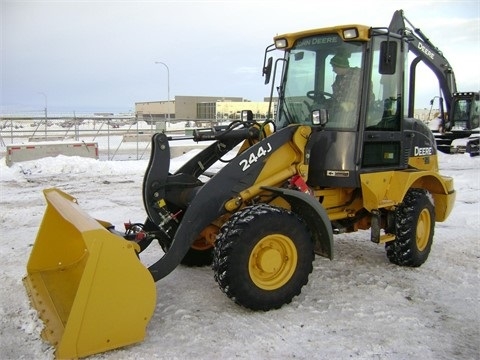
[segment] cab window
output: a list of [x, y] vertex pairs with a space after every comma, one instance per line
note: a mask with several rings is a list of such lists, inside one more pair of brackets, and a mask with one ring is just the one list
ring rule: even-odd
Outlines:
[[[381, 45], [388, 43], [385, 41], [381, 42], [379, 41], [374, 44], [373, 55], [373, 59], [371, 73], [372, 96], [368, 104], [366, 127], [367, 130], [382, 131], [396, 131], [400, 130], [401, 121], [402, 87], [402, 75], [400, 71], [395, 72], [392, 74], [385, 73], [385, 71], [381, 71]], [[397, 46], [397, 42], [390, 41], [387, 46]]]

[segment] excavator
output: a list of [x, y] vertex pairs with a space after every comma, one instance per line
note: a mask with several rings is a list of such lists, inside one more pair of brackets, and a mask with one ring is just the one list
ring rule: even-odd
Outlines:
[[[433, 71], [439, 82], [439, 96], [434, 97], [439, 99], [439, 123], [437, 128], [433, 130], [438, 150], [448, 154], [455, 152], [459, 152], [458, 147], [452, 147], [452, 142], [458, 139], [464, 139], [465, 145], [461, 152], [468, 151], [473, 157], [478, 151], [478, 147], [480, 119], [480, 91], [458, 91], [454, 71], [441, 50], [433, 44], [427, 36], [418, 28], [413, 25], [405, 16], [392, 19], [399, 22], [391, 25], [391, 29], [403, 29], [406, 22], [410, 27], [409, 31], [409, 51], [417, 57], [411, 61], [409, 70], [413, 79], [416, 75], [418, 63], [424, 64]], [[415, 95], [415, 81], [411, 81], [409, 87], [410, 91], [409, 95], [410, 107], [408, 112], [409, 116], [413, 116], [413, 110]]]
[[[229, 124], [195, 131], [193, 141], [211, 141], [209, 145], [175, 171], [170, 171], [170, 143], [175, 140], [163, 133], [153, 134], [150, 158], [143, 180], [142, 194], [146, 215], [145, 223], [127, 224], [125, 231], [116, 230], [111, 223], [93, 218], [83, 211], [75, 198], [57, 188], [44, 189], [47, 207], [28, 262], [24, 283], [32, 303], [45, 325], [42, 336], [54, 346], [56, 358], [77, 358], [141, 342], [155, 308], [157, 290], [155, 284], [181, 265], [212, 265], [215, 280], [224, 294], [238, 304], [253, 310], [268, 311], [290, 303], [307, 283], [316, 256], [334, 259], [334, 235], [370, 229], [369, 240], [384, 247], [389, 261], [400, 266], [419, 267], [427, 260], [432, 246], [435, 223], [446, 221], [456, 200], [453, 178], [439, 174], [438, 156], [434, 135], [423, 122], [413, 117], [413, 96], [416, 75], [407, 69], [409, 53], [413, 52], [432, 67], [441, 84], [452, 84], [453, 72], [446, 63], [428, 61], [437, 57], [431, 46], [406, 26], [402, 10], [394, 12], [390, 27], [373, 27], [361, 25], [341, 25], [274, 36], [274, 43], [265, 49], [263, 72], [266, 84], [270, 84], [270, 116], [263, 122], [254, 121], [251, 111], [242, 111], [242, 119]], [[157, 260], [148, 266], [142, 263], [142, 252], [158, 241], [162, 249]]]

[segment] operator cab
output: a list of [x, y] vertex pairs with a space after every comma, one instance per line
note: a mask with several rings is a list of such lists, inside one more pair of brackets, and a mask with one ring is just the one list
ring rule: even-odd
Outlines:
[[[319, 110], [328, 117], [327, 129], [346, 130], [358, 129], [362, 104], [367, 106], [367, 126], [387, 127], [389, 129], [397, 129], [401, 123], [392, 123], [392, 117], [400, 114], [398, 106], [402, 93], [402, 62], [400, 58], [399, 39], [375, 36], [370, 40], [345, 41], [337, 32], [332, 34], [320, 34], [298, 39], [292, 47], [285, 53], [283, 74], [279, 94], [280, 99], [277, 117], [277, 126], [282, 127], [292, 124], [311, 124], [313, 110]], [[390, 124], [379, 124], [381, 119]], [[356, 27], [352, 32], [358, 34]]]
[[446, 130], [472, 130], [478, 128], [480, 125], [480, 93], [468, 92], [461, 93], [455, 93], [453, 97], [453, 103], [451, 115], [450, 115], [448, 120], [449, 122]]
[[277, 128], [298, 124], [314, 125], [314, 130], [309, 141], [309, 186], [359, 187], [360, 183], [359, 175], [363, 172], [385, 171], [407, 167], [408, 156], [403, 156], [403, 148], [408, 142], [404, 133], [402, 99], [406, 98], [404, 82], [404, 66], [406, 59], [402, 45], [402, 38], [383, 29], [374, 29], [362, 26], [328, 28], [275, 37], [275, 48], [285, 50], [284, 58], [276, 60], [283, 65], [280, 83], [278, 88], [279, 96], [275, 115]]

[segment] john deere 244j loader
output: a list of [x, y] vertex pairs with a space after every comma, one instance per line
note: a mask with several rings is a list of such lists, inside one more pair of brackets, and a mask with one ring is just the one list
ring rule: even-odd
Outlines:
[[[396, 11], [389, 28], [376, 28], [358, 25], [337, 26], [275, 36], [273, 45], [266, 48], [263, 72], [267, 83], [272, 79], [271, 98], [273, 118], [257, 123], [247, 110], [245, 119], [223, 126], [199, 130], [192, 136], [195, 141], [209, 140], [214, 142], [173, 173], [169, 172], [170, 156], [168, 136], [159, 132], [153, 136], [151, 156], [144, 178], [142, 194], [147, 217], [145, 223], [129, 226], [125, 233], [119, 233], [111, 224], [93, 219], [81, 210], [75, 199], [57, 189], [45, 190], [47, 209], [28, 263], [25, 284], [34, 306], [45, 323], [44, 337], [56, 346], [56, 356], [60, 358], [81, 357], [141, 341], [155, 306], [155, 284], [182, 263], [193, 265], [213, 264], [214, 276], [222, 291], [237, 303], [253, 310], [270, 310], [291, 302], [308, 280], [315, 254], [333, 259], [333, 234], [371, 229], [371, 241], [385, 246], [387, 259], [398, 265], [416, 267], [425, 262], [431, 250], [435, 221], [444, 221], [452, 210], [455, 194], [452, 179], [439, 174], [437, 152], [432, 132], [420, 121], [413, 118], [414, 76], [409, 76], [407, 56], [415, 42], [418, 55], [431, 59], [436, 53], [404, 25], [403, 11]], [[158, 261], [146, 268], [138, 256], [153, 241], [158, 241], [164, 250]], [[447, 63], [436, 73], [440, 82], [448, 82], [453, 73]], [[212, 165], [225, 158], [231, 159], [214, 175], [207, 171]], [[268, 54], [278, 49], [285, 55], [275, 60]], [[277, 83], [278, 98], [272, 97]]]

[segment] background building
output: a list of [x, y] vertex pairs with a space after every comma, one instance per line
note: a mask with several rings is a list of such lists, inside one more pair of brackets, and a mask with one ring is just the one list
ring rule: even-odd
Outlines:
[[168, 101], [139, 102], [135, 103], [135, 113], [138, 119], [143, 120], [149, 123], [166, 122], [164, 121], [177, 122], [183, 121], [192, 122], [205, 120], [212, 121], [219, 121], [239, 119], [242, 110], [251, 110], [254, 115], [254, 119], [261, 120], [267, 117], [269, 101], [257, 102], [252, 102], [239, 97], [221, 97], [199, 96], [175, 96], [174, 100]]

